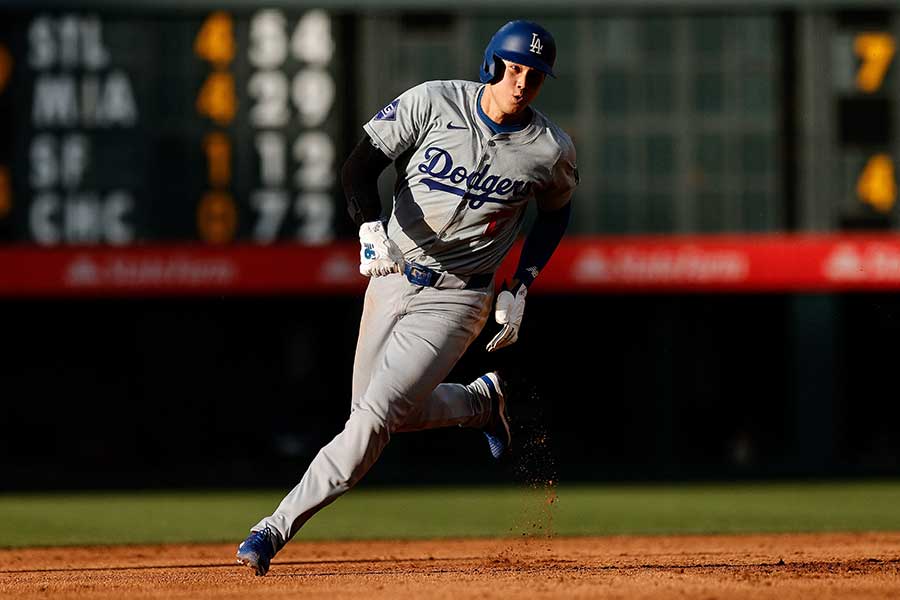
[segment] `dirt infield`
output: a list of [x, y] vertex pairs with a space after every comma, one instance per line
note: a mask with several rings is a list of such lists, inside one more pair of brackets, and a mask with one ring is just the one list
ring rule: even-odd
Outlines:
[[900, 598], [900, 532], [857, 534], [568, 538], [351, 542], [292, 542], [277, 557], [268, 576], [260, 579], [232, 561], [234, 545], [184, 545], [0, 550], [0, 597], [101, 599], [144, 598], [389, 598], [406, 597], [460, 599], [469, 598], [699, 598], [778, 598]]

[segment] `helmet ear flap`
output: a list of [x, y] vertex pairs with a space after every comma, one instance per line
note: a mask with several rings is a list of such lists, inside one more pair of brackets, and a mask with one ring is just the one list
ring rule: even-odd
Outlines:
[[494, 54], [493, 59], [493, 63], [491, 71], [492, 78], [490, 82], [493, 84], [499, 82], [503, 77], [505, 73], [506, 67], [504, 60]]
[[490, 55], [485, 57], [485, 60], [481, 67], [481, 75], [480, 79], [482, 83], [494, 84], [501, 80], [505, 72], [505, 65], [502, 59], [495, 54], [491, 53]]

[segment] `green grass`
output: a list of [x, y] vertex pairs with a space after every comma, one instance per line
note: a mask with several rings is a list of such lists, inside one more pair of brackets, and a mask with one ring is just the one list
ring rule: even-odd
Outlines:
[[[872, 482], [787, 484], [619, 485], [563, 486], [556, 490], [559, 498], [551, 505], [547, 491], [508, 487], [356, 489], [312, 519], [300, 534], [303, 539], [425, 538], [453, 536], [516, 536], [527, 533], [571, 535], [658, 534], [900, 530], [900, 482]], [[96, 544], [240, 541], [252, 524], [275, 508], [285, 491], [0, 494], [0, 547]]]

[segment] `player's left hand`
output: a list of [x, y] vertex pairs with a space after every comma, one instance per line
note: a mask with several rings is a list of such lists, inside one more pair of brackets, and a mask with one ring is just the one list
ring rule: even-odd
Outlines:
[[524, 284], [520, 283], [511, 290], [504, 290], [498, 293], [495, 311], [495, 319], [497, 323], [503, 325], [502, 329], [487, 345], [487, 351], [492, 352], [512, 344], [517, 341], [519, 331], [524, 313], [527, 288]]
[[361, 246], [360, 255], [360, 273], [365, 276], [372, 277], [379, 277], [402, 271], [403, 255], [396, 243], [388, 238], [380, 220], [361, 224], [359, 232]]

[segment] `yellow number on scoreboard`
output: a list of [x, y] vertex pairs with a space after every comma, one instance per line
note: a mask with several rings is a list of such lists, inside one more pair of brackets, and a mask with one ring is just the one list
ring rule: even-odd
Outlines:
[[13, 62], [9, 52], [4, 46], [0, 45], [0, 92], [2, 92], [8, 82], [12, 69]]
[[229, 123], [233, 120], [236, 113], [236, 99], [234, 77], [228, 72], [213, 72], [208, 76], [199, 93], [196, 103], [196, 107], [199, 113], [209, 117], [218, 123], [224, 125]]
[[209, 192], [204, 195], [197, 209], [197, 218], [198, 230], [202, 238], [209, 243], [219, 244], [230, 242], [234, 237], [237, 225], [237, 211], [233, 200], [229, 194], [222, 192]]
[[887, 33], [869, 32], [856, 35], [854, 42], [854, 50], [856, 54], [862, 61], [856, 79], [857, 89], [867, 93], [876, 92], [881, 86], [895, 52], [895, 42], [893, 36]]
[[0, 218], [5, 217], [11, 209], [12, 205], [11, 183], [10, 180], [9, 169], [4, 166], [0, 166]]
[[208, 61], [221, 66], [228, 64], [234, 59], [235, 51], [232, 17], [228, 14], [220, 10], [209, 15], [203, 24], [195, 39], [194, 46], [194, 53]]
[[876, 154], [869, 159], [857, 182], [856, 190], [860, 200], [870, 205], [879, 212], [886, 213], [890, 211], [896, 201], [897, 191], [893, 164], [891, 158], [886, 154]]
[[231, 147], [230, 142], [226, 135], [220, 132], [214, 132], [208, 134], [204, 139], [204, 148], [207, 158], [209, 183], [214, 187], [225, 187], [230, 183], [231, 177], [230, 167], [231, 165]]

